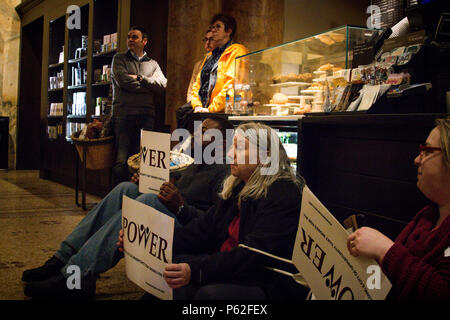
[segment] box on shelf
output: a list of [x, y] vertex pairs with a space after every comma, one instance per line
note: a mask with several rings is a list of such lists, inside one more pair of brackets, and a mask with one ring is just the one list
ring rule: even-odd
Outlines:
[[110, 42], [113, 43], [117, 43], [117, 32], [110, 35]]
[[103, 38], [103, 44], [107, 44], [111, 42], [111, 36], [109, 33], [108, 35], [104, 35]]

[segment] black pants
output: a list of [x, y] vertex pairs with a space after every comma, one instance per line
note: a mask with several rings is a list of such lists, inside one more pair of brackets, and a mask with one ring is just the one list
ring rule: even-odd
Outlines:
[[191, 103], [190, 102], [181, 106], [176, 110], [176, 114], [177, 128], [182, 128], [187, 129], [192, 135], [193, 131], [193, 122], [192, 118], [193, 110]]
[[[173, 299], [176, 300], [264, 300], [268, 299], [264, 291], [260, 287], [254, 286], [247, 286], [232, 284], [211, 284], [198, 287], [192, 286], [190, 285], [173, 290]], [[157, 298], [149, 294], [145, 294], [142, 298], [142, 300], [158, 300]]]
[[114, 187], [121, 182], [130, 180], [130, 175], [127, 163], [128, 158], [140, 151], [140, 133], [141, 129], [153, 130], [154, 126], [154, 118], [152, 115], [137, 115], [115, 116], [113, 118], [113, 124], [115, 140], [116, 154], [116, 161], [112, 171], [113, 177]]

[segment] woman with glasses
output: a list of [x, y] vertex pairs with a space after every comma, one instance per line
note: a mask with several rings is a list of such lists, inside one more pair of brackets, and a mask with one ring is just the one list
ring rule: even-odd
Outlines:
[[376, 230], [365, 227], [358, 229], [348, 237], [347, 244], [350, 253], [355, 256], [363, 256], [375, 259], [381, 266], [383, 271], [392, 283], [392, 288], [389, 296], [398, 299], [450, 299], [450, 138], [450, 115], [445, 118], [436, 120], [436, 126], [429, 135], [425, 144], [420, 146], [420, 153], [414, 160], [417, 170], [417, 185], [419, 189], [432, 203], [421, 210], [403, 230], [394, 242]]
[[[226, 93], [230, 85], [234, 85], [235, 77], [242, 76], [246, 73], [244, 66], [238, 65], [237, 68], [235, 58], [244, 55], [248, 53], [247, 49], [241, 44], [236, 43], [233, 39], [236, 32], [237, 27], [235, 19], [230, 16], [222, 14], [217, 14], [210, 20], [210, 29], [215, 43], [215, 47], [210, 54], [205, 57], [201, 67], [201, 71], [197, 77], [192, 89], [191, 99], [190, 103], [195, 112], [223, 112], [225, 108], [226, 98]], [[240, 71], [235, 74], [235, 67]]]

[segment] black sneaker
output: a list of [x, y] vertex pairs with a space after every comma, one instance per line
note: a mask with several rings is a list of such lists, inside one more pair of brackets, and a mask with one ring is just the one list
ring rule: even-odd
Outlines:
[[51, 277], [61, 274], [61, 270], [66, 264], [54, 256], [53, 256], [42, 266], [37, 268], [26, 270], [23, 273], [22, 277], [22, 281], [28, 282], [35, 281], [40, 281], [45, 280]]
[[29, 297], [36, 299], [73, 299], [82, 300], [93, 299], [95, 296], [95, 286], [89, 290], [85, 289], [69, 289], [67, 285], [67, 279], [61, 274], [42, 281], [30, 282], [25, 284], [24, 294]]

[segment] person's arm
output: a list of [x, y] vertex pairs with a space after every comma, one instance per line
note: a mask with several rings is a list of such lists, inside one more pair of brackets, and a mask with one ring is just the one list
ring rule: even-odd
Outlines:
[[427, 263], [422, 259], [413, 254], [405, 247], [399, 243], [395, 243], [388, 251], [385, 255], [381, 263], [382, 268], [401, 298], [416, 299], [437, 299], [450, 300], [450, 258], [444, 258], [439, 262], [437, 266], [433, 266]]
[[[219, 198], [218, 194], [222, 187], [222, 183], [224, 179], [228, 174], [228, 170], [220, 170], [215, 173], [215, 177], [210, 181], [209, 188], [210, 191], [209, 198], [213, 206], [219, 202]], [[206, 211], [199, 208], [193, 205], [190, 205], [184, 202], [184, 206], [177, 215], [177, 217], [181, 224], [185, 225], [190, 222], [193, 218], [200, 217], [206, 214]]]
[[202, 60], [199, 60], [195, 65], [192, 74], [190, 82], [188, 87], [186, 101], [189, 102], [191, 101], [192, 92], [194, 83], [196, 82], [197, 76], [201, 70]]
[[131, 77], [126, 69], [126, 65], [124, 60], [124, 56], [121, 54], [117, 55], [117, 54], [113, 57], [112, 64], [111, 72], [113, 78], [120, 88], [128, 91], [140, 93], [147, 92], [147, 89], [142, 86], [140, 82], [136, 80], [136, 77]]
[[218, 69], [218, 78], [223, 80], [217, 83], [213, 91], [219, 92], [215, 96], [210, 103], [208, 107], [209, 112], [221, 112], [225, 109], [226, 99], [226, 95], [228, 88], [230, 84], [234, 87], [235, 77], [239, 77], [241, 82], [246, 78], [247, 68], [245, 68], [245, 64], [241, 61], [238, 62], [238, 75], [235, 75], [236, 62], [235, 58], [243, 55], [247, 54], [247, 50], [244, 46], [240, 45], [233, 50], [230, 54], [226, 61], [224, 61], [222, 70]]
[[201, 84], [201, 79], [200, 81], [201, 75], [201, 71], [207, 58], [207, 56], [206, 56], [203, 61], [201, 65], [200, 70], [197, 75], [196, 77], [196, 81], [194, 83], [192, 87], [191, 100], [192, 101], [190, 101], [193, 108], [194, 109], [198, 107], [202, 107], [202, 103], [199, 94], [199, 92]]
[[151, 76], [152, 77], [142, 76], [142, 78], [141, 83], [147, 88], [151, 90], [156, 89], [165, 88], [167, 85], [167, 80], [156, 61], [151, 60], [153, 61], [152, 62], [155, 66], [155, 70]]
[[173, 213], [176, 215], [178, 221], [183, 225], [185, 225], [191, 221], [194, 217], [198, 217], [205, 214], [205, 211], [201, 210], [196, 207], [185, 202], [181, 193], [177, 187], [173, 183], [169, 182], [166, 182], [161, 185], [160, 190], [157, 196], [160, 201]]
[[[252, 228], [252, 232], [242, 239], [243, 244], [280, 256], [287, 258], [291, 257], [297, 229], [300, 209], [301, 197], [300, 191], [296, 192], [292, 184], [285, 183], [276, 185], [277, 193], [275, 189], [269, 190], [267, 198], [259, 202], [256, 215], [258, 217]], [[202, 284], [218, 282], [226, 282], [248, 278], [256, 271], [266, 266], [270, 266], [277, 262], [265, 256], [240, 247], [235, 247], [229, 252], [216, 252], [211, 254], [189, 255], [182, 256], [183, 261], [179, 260], [180, 263], [185, 263], [189, 264], [190, 283], [197, 284]], [[177, 243], [182, 244], [186, 238], [194, 239], [198, 236], [197, 241], [204, 249], [208, 249], [207, 245], [215, 235], [207, 235], [214, 232], [212, 214], [208, 211], [209, 224], [204, 221], [195, 220], [183, 228], [178, 235]], [[204, 250], [196, 250], [202, 253], [209, 252]], [[246, 214], [242, 212], [241, 217]], [[197, 226], [202, 222], [201, 227]]]

